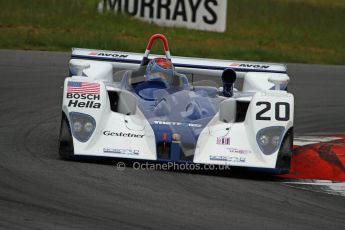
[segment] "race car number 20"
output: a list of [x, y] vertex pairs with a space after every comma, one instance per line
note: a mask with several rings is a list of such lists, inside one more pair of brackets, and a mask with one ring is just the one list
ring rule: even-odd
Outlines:
[[[277, 102], [276, 104], [275, 102], [274, 109], [275, 119], [278, 121], [288, 121], [290, 118], [290, 104], [286, 102]], [[260, 101], [256, 103], [256, 106], [264, 107], [256, 114], [256, 120], [265, 120], [269, 121], [273, 119], [269, 116], [265, 115], [266, 113], [272, 109], [272, 105], [270, 102]], [[282, 114], [281, 111], [284, 110], [284, 111]]]

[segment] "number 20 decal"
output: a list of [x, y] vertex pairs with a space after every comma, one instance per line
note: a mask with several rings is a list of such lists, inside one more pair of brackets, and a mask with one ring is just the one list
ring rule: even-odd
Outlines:
[[[276, 103], [275, 104], [275, 109], [274, 107], [275, 113], [275, 119], [278, 121], [288, 121], [290, 118], [290, 104], [286, 102], [278, 102]], [[271, 110], [272, 107], [270, 102], [267, 102], [261, 101], [256, 103], [257, 106], [264, 106], [264, 108], [256, 114], [256, 120], [271, 120], [271, 117], [269, 116], [264, 116], [265, 113]], [[280, 110], [283, 106], [285, 108], [285, 112], [284, 114], [280, 114]]]

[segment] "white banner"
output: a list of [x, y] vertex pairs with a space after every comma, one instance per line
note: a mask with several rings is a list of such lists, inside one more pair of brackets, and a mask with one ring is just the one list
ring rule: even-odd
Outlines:
[[120, 13], [126, 13], [146, 21], [165, 26], [179, 27], [183, 27], [191, 29], [204, 30], [210, 31], [223, 32], [226, 30], [227, 13], [227, 0], [102, 0], [98, 6], [99, 13], [108, 10]]

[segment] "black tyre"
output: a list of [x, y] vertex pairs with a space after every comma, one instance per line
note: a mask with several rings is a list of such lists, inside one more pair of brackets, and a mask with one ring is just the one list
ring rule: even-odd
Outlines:
[[59, 140], [59, 154], [62, 159], [67, 160], [75, 160], [73, 141], [73, 140], [69, 123], [67, 118], [65, 114], [63, 112], [62, 116], [60, 129]]
[[290, 171], [292, 155], [293, 141], [293, 128], [290, 128], [284, 137], [278, 154], [276, 166], [276, 169], [280, 169], [282, 172], [283, 173], [287, 173]]

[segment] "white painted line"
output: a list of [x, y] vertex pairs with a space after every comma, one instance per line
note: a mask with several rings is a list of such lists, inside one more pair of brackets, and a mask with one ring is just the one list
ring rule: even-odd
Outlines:
[[294, 138], [294, 145], [302, 146], [312, 144], [320, 143], [324, 142], [328, 142], [336, 140], [338, 140], [343, 139], [338, 137], [320, 136], [298, 136]]
[[[330, 194], [335, 195], [345, 196], [345, 182], [335, 182], [327, 180], [303, 180], [301, 181], [293, 181], [283, 182], [284, 184], [288, 184], [293, 187], [308, 190]], [[313, 186], [317, 186], [314, 189]]]

